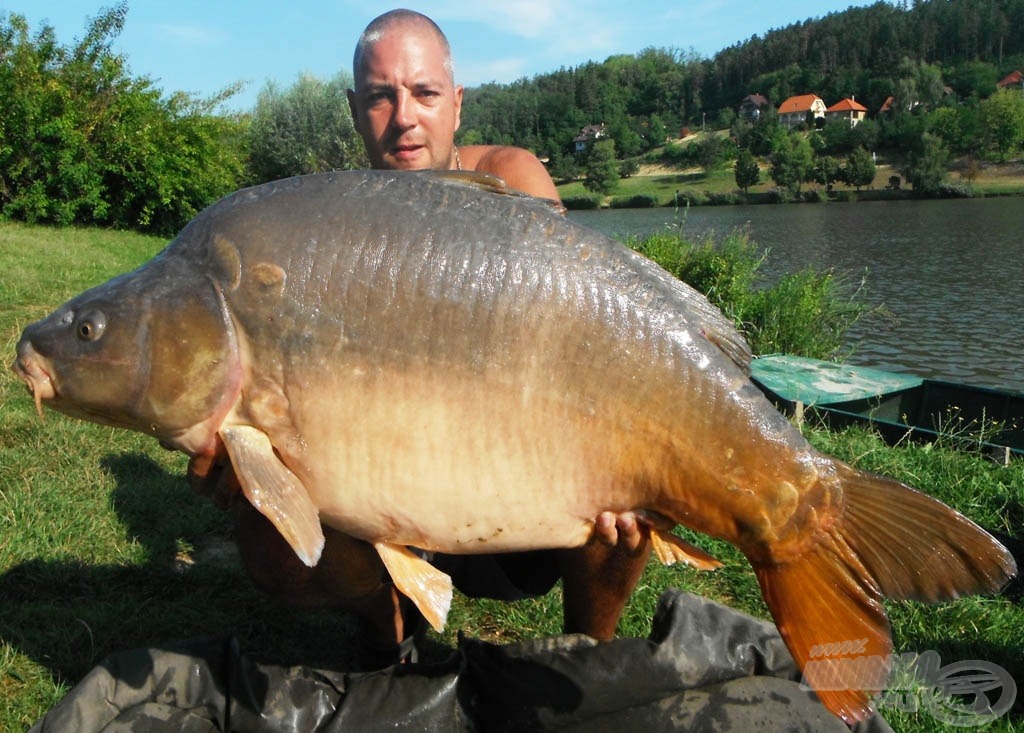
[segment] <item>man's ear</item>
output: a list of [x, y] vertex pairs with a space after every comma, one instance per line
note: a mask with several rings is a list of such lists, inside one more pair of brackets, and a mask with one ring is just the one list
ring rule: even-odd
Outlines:
[[[353, 124], [355, 129], [358, 133], [362, 134], [360, 119], [358, 112], [358, 104], [355, 90], [348, 89], [346, 93], [351, 115], [353, 120]], [[459, 103], [461, 106], [461, 98]]]
[[455, 118], [454, 130], [458, 130], [461, 124], [461, 108], [463, 96], [463, 87], [457, 84], [454, 88], [454, 96]]

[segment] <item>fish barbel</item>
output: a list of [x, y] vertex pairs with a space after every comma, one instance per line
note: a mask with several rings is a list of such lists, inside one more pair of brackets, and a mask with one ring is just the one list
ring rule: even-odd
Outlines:
[[[748, 379], [749, 348], [731, 323], [699, 293], [619, 243], [559, 216], [542, 202], [498, 192], [500, 185], [453, 174], [359, 171], [294, 178], [239, 191], [200, 213], [162, 253], [138, 269], [84, 293], [23, 332], [14, 366], [38, 401], [75, 417], [141, 431], [190, 456], [228, 455], [249, 502], [270, 519], [304, 562], [315, 565], [323, 545], [322, 524], [374, 544], [395, 581], [435, 625], [443, 624], [451, 589], [442, 575], [407, 547], [461, 554], [578, 546], [588, 541], [599, 513], [635, 511], [727, 540], [748, 557], [780, 632], [801, 668], [825, 645], [857, 639], [857, 655], [887, 657], [892, 645], [882, 597], [943, 600], [965, 594], [996, 591], [1017, 571], [1011, 554], [987, 533], [945, 505], [896, 481], [859, 471], [812, 448]], [[817, 684], [824, 705], [850, 722], [872, 712], [865, 691]], [[711, 560], [664, 529], [653, 529], [658, 554], [710, 565]], [[819, 681], [841, 659], [814, 659]]]

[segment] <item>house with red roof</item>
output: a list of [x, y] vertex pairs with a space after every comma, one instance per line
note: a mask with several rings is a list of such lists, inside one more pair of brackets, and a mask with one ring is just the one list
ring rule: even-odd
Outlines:
[[825, 116], [827, 121], [847, 120], [851, 128], [854, 127], [865, 119], [868, 111], [866, 107], [857, 102], [854, 97], [846, 98], [826, 109]]
[[997, 88], [1019, 88], [1024, 90], [1024, 73], [1018, 70], [1012, 72], [1003, 79], [997, 83]]
[[824, 118], [826, 109], [824, 101], [815, 94], [805, 94], [791, 97], [785, 100], [778, 109], [779, 123], [789, 128], [794, 128], [810, 119]]

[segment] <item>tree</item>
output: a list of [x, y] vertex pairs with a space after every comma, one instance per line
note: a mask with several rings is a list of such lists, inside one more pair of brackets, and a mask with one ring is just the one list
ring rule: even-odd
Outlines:
[[948, 153], [940, 138], [930, 133], [925, 133], [918, 148], [912, 151], [908, 155], [901, 172], [917, 193], [932, 193], [938, 190], [945, 181], [947, 174]]
[[927, 108], [932, 108], [938, 105], [945, 93], [945, 87], [940, 69], [936, 66], [908, 58], [904, 58], [897, 70], [897, 79], [894, 92], [896, 103], [903, 110], [912, 110], [918, 105], [923, 105]]
[[574, 155], [560, 151], [556, 151], [551, 157], [549, 172], [553, 179], [557, 181], [571, 181], [576, 179], [579, 175], [579, 166]]
[[999, 76], [997, 67], [991, 63], [975, 60], [970, 60], [960, 64], [951, 73], [951, 83], [960, 97], [986, 98], [996, 91]]
[[640, 169], [640, 164], [637, 158], [633, 157], [621, 161], [618, 167], [618, 173], [621, 178], [628, 178], [638, 173]]
[[870, 185], [874, 180], [877, 170], [876, 165], [870, 153], [865, 148], [857, 148], [848, 155], [844, 172], [844, 178], [849, 185], [855, 186], [858, 191], [864, 186]]
[[243, 119], [214, 115], [214, 109], [240, 89], [236, 85], [205, 101], [180, 92], [164, 97], [149, 79], [129, 77], [125, 60], [111, 49], [123, 26], [128, 6], [123, 2], [89, 21], [84, 37], [69, 48], [59, 45], [52, 27], [44, 26], [33, 39], [23, 16], [0, 17], [0, 99], [4, 100], [3, 121], [0, 125], [0, 208], [4, 216], [30, 221], [138, 228], [160, 234], [173, 234], [206, 205], [237, 187], [243, 179]]
[[826, 155], [820, 155], [815, 157], [813, 167], [813, 180], [818, 183], [824, 185], [830, 190], [834, 182], [843, 178], [843, 170], [839, 160], [832, 156]]
[[584, 187], [593, 192], [608, 195], [619, 182], [614, 141], [609, 139], [603, 139], [595, 142], [591, 145], [585, 166], [585, 174]]
[[794, 192], [799, 192], [802, 184], [811, 178], [813, 171], [813, 164], [814, 160], [812, 148], [807, 138], [802, 135], [793, 133], [782, 138], [779, 145], [771, 157], [772, 164], [770, 174], [775, 183]]
[[328, 83], [303, 73], [288, 90], [281, 90], [272, 82], [268, 82], [259, 95], [250, 128], [250, 168], [255, 181], [262, 182], [297, 175], [335, 170], [367, 167], [367, 161], [362, 141], [355, 130], [346, 99], [346, 90], [352, 86], [352, 76], [341, 72]]
[[745, 194], [751, 186], [757, 185], [760, 181], [760, 167], [754, 155], [748, 150], [745, 149], [740, 151], [734, 169], [735, 180], [738, 186]]
[[1018, 89], [1003, 89], [980, 103], [980, 112], [983, 135], [988, 145], [997, 152], [1001, 160], [1005, 161], [1010, 153], [1024, 142], [1024, 99]]
[[726, 144], [725, 139], [715, 133], [703, 134], [696, 143], [697, 158], [705, 173], [709, 174], [718, 168], [727, 154]]
[[761, 115], [753, 124], [745, 123], [738, 123], [734, 129], [740, 147], [748, 149], [755, 155], [764, 156], [769, 156], [787, 133], [785, 129], [778, 122], [778, 115], [773, 109]]
[[965, 147], [960, 125], [961, 112], [959, 107], [942, 107], [935, 110], [928, 115], [927, 127], [929, 131], [939, 136], [951, 150], [963, 150]]
[[649, 118], [647, 132], [647, 137], [648, 147], [654, 147], [661, 146], [665, 141], [667, 137], [667, 129], [660, 115], [654, 114]]

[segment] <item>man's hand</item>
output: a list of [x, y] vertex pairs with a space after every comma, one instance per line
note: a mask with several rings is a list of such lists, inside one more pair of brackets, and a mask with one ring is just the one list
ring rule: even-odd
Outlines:
[[635, 513], [631, 511], [624, 512], [617, 514], [613, 512], [607, 511], [602, 513], [596, 518], [594, 531], [597, 538], [603, 543], [611, 547], [617, 546], [628, 551], [636, 551], [649, 536], [649, 530], [646, 525], [640, 523]]

